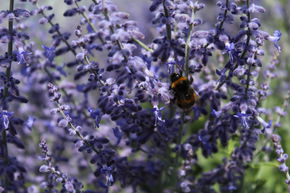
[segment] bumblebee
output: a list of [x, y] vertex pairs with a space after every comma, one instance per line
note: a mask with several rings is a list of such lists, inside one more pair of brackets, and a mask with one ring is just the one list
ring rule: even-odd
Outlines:
[[187, 77], [182, 76], [181, 74], [173, 73], [170, 77], [171, 81], [170, 90], [173, 90], [174, 97], [173, 100], [181, 109], [187, 110], [191, 108], [197, 101], [198, 100], [198, 96], [194, 90], [191, 86], [191, 81], [189, 81]]

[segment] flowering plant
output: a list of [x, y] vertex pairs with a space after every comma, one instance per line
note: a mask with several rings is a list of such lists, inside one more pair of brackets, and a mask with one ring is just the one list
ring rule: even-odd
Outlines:
[[[81, 192], [86, 193], [109, 192], [187, 192], [198, 193], [225, 192], [257, 192], [269, 187], [264, 179], [258, 180], [249, 177], [249, 173], [257, 176], [268, 163], [285, 174], [285, 183], [280, 186], [282, 193], [290, 182], [290, 178], [286, 162], [288, 157], [281, 144], [283, 139], [276, 130], [281, 127], [280, 120], [286, 115], [290, 93], [283, 93], [285, 97], [274, 110], [266, 104], [272, 93], [271, 83], [279, 78], [281, 46], [279, 42], [283, 34], [278, 30], [266, 32], [259, 17], [267, 10], [254, 0], [225, 0], [216, 2], [188, 0], [152, 0], [148, 6], [150, 21], [143, 24], [152, 31], [140, 30], [138, 23], [109, 0], [64, 0], [66, 10], [54, 11], [56, 7], [34, 0], [10, 0], [0, 13], [1, 66], [0, 79], [1, 84], [0, 91], [1, 106], [0, 117], [0, 192]], [[217, 9], [217, 19], [211, 18], [205, 13]], [[179, 78], [170, 79], [174, 73]], [[55, 17], [60, 11], [63, 17]]]

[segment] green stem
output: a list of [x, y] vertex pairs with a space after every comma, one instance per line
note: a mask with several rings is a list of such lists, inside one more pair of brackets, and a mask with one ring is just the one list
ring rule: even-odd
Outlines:
[[[68, 41], [63, 38], [60, 39], [66, 44], [66, 45], [73, 54], [74, 55], [76, 56], [78, 54], [76, 52], [71, 46], [68, 42]], [[62, 36], [61, 32], [57, 29], [56, 31], [59, 36], [62, 37]], [[53, 28], [54, 24], [50, 21], [49, 22], [49, 23]], [[47, 16], [42, 12], [42, 14], [45, 18]]]
[[[107, 9], [103, 9], [103, 15], [104, 15], [106, 20], [109, 21], [109, 18]], [[121, 51], [123, 48], [123, 47], [122, 43], [118, 40], [116, 41], [119, 48]], [[113, 33], [114, 33], [114, 29], [113, 26], [108, 27], [110, 28], [110, 32]], [[128, 57], [124, 56], [125, 60], [127, 60], [127, 58]]]
[[[251, 35], [251, 30], [248, 25], [247, 30], [247, 37], [246, 44], [244, 50], [241, 55], [240, 57], [241, 59], [244, 58], [247, 52], [247, 49], [249, 46]], [[251, 16], [249, 11], [247, 11], [247, 22], [249, 23], [251, 19]], [[214, 89], [218, 90], [222, 87], [221, 86], [227, 81], [224, 81], [222, 82]], [[246, 5], [247, 5], [247, 9], [249, 9], [250, 5], [249, 4], [250, 0], [247, 0]], [[239, 62], [237, 62], [234, 67], [232, 71], [233, 71], [239, 66], [238, 63]], [[229, 76], [225, 79], [229, 80], [230, 76]]]
[[249, 89], [250, 79], [251, 72], [252, 64], [247, 64], [249, 65], [248, 68], [247, 76], [246, 85], [245, 93], [245, 97], [248, 98], [247, 94]]
[[[69, 96], [68, 92], [63, 88], [60, 89], [60, 90], [64, 95], [66, 98], [70, 99], [70, 100], [74, 106], [75, 107], [77, 107], [78, 106], [76, 102], [73, 98]], [[45, 67], [44, 66], [44, 70], [49, 77], [51, 82], [54, 84], [57, 84], [56, 81], [55, 81], [53, 76], [49, 70]], [[89, 115], [84, 111], [81, 111], [81, 112], [84, 116], [86, 119], [90, 119]]]
[[[6, 75], [8, 85], [9, 83], [11, 75], [11, 70], [13, 54], [13, 19], [9, 19], [8, 24], [9, 37], [8, 50], [8, 54], [9, 64], [6, 70]], [[10, 11], [12, 13], [14, 9], [14, 0], [10, 0], [9, 12]], [[10, 86], [6, 85], [5, 84], [4, 91], [4, 99], [7, 98], [8, 94], [8, 87]]]
[[223, 15], [223, 19], [220, 24], [219, 28], [219, 32], [221, 30], [226, 19], [226, 18], [228, 11], [229, 4], [229, 0], [226, 0], [226, 8]]
[[[81, 12], [81, 14], [85, 19], [90, 26], [93, 30], [95, 33], [96, 31], [96, 29], [95, 28], [90, 21], [86, 14], [83, 13], [85, 12]], [[74, 1], [77, 8], [80, 8], [78, 3], [76, 2], [78, 1]]]
[[[69, 49], [75, 57], [77, 55], [76, 51], [72, 48], [68, 41], [63, 38], [61, 38], [61, 39]], [[49, 71], [49, 70], [45, 68], [46, 69], [44, 69], [47, 74], [51, 79], [51, 80], [55, 85], [56, 83], [53, 78], [53, 76]], [[69, 97], [69, 96], [65, 89], [62, 88], [61, 91], [68, 99]], [[82, 113], [85, 117], [87, 120], [89, 117], [89, 115], [84, 111], [82, 111]], [[72, 97], [71, 97], [71, 101], [76, 108], [77, 106], [76, 101], [72, 99]], [[41, 13], [44, 18], [48, 19], [47, 15], [42, 11]], [[60, 31], [60, 30], [57, 29], [56, 31], [59, 36], [62, 37], [62, 35]], [[49, 26], [54, 26], [54, 25], [49, 19], [49, 22], [47, 22], [51, 25]], [[38, 8], [39, 8], [37, 4], [36, 6]]]
[[153, 52], [154, 50], [150, 48], [142, 42], [139, 40], [135, 38], [132, 39], [132, 40], [146, 50], [150, 52]]
[[[6, 70], [6, 74], [7, 84], [6, 83], [4, 87], [4, 91], [3, 102], [8, 97], [9, 93], [9, 83], [11, 75], [11, 71], [13, 54], [13, 19], [10, 19], [8, 24], [9, 36], [8, 51], [9, 65]], [[7, 164], [9, 160], [8, 158], [8, 154], [7, 139], [6, 132], [4, 129], [2, 134], [3, 152], [3, 156]], [[12, 13], [14, 10], [14, 0], [10, 0], [10, 6], [9, 11]], [[8, 105], [4, 108], [7, 110], [8, 109]]]
[[[133, 41], [146, 50], [150, 52], [153, 52], [154, 50], [150, 48], [144, 43], [141, 41], [135, 38], [132, 38]], [[104, 10], [103, 13], [104, 17], [105, 15], [106, 21], [107, 19], [109, 22], [109, 17], [107, 11]], [[99, 38], [102, 44], [106, 43], [105, 42], [100, 36]], [[122, 46], [120, 42], [118, 41], [117, 43], [120, 49], [121, 47], [122, 49]], [[110, 30], [113, 34], [114, 31], [112, 27], [113, 26], [110, 26]], [[92, 0], [95, 5], [98, 5], [98, 3], [94, 0]], [[103, 6], [104, 8], [104, 1], [102, 1]], [[97, 31], [93, 28], [91, 28], [94, 30], [95, 33]], [[84, 17], [85, 19], [87, 18], [85, 17]], [[89, 22], [88, 19], [87, 22]], [[90, 26], [92, 25], [90, 24], [89, 24]]]
[[[227, 9], [229, 6], [229, 0], [226, 0], [226, 8], [223, 15], [223, 19], [220, 24], [217, 31], [216, 32], [216, 33], [214, 37], [214, 39], [218, 37], [219, 33], [217, 32], [221, 31], [222, 27], [223, 29], [224, 22], [225, 22], [228, 11], [228, 9]], [[210, 44], [211, 43], [207, 43], [205, 46], [206, 49]]]
[[[178, 152], [177, 150], [175, 159], [174, 168], [174, 173], [175, 171], [174, 176], [175, 174], [174, 184], [175, 186], [178, 185], [179, 178], [178, 177], [179, 173], [180, 159], [180, 149], [182, 141], [183, 130], [184, 124], [185, 113], [183, 111], [181, 117], [182, 122], [178, 133], [178, 136], [176, 144], [178, 147]], [[176, 188], [177, 192], [179, 189], [177, 186]]]
[[189, 72], [189, 54], [190, 48], [189, 44], [191, 39], [191, 36], [193, 28], [193, 22], [195, 14], [195, 12], [196, 11], [192, 10], [191, 18], [191, 22], [190, 24], [188, 33], [185, 46], [185, 64], [184, 68], [186, 69], [184, 69], [186, 77], [188, 78]]
[[[59, 36], [60, 38], [61, 36], [61, 39], [66, 45], [73, 54], [74, 55], [76, 56], [77, 53], [76, 52], [71, 46], [67, 40], [63, 38], [63, 37], [59, 29], [56, 30], [56, 31]], [[44, 12], [45, 11], [42, 11], [40, 12], [42, 16], [46, 19], [47, 19], [48, 22], [51, 26], [52, 27], [55, 25], [50, 21], [52, 20], [49, 20], [47, 16]], [[36, 6], [39, 10], [39, 7], [36, 3]]]
[[[83, 135], [78, 130], [71, 121], [68, 121], [68, 123], [69, 127], [75, 131], [77, 136], [87, 145], [92, 147], [93, 151], [97, 154], [100, 152], [93, 146], [89, 143], [87, 141]], [[61, 104], [57, 102], [57, 104], [59, 111], [63, 118], [67, 120], [68, 118], [65, 114], [63, 110], [62, 109]]]
[[[92, 23], [88, 17], [84, 12], [81, 12], [81, 14], [85, 19], [90, 27], [91, 27], [94, 32], [96, 32], [97, 31]], [[105, 42], [101, 36], [98, 36], [98, 37], [102, 44], [106, 43]], [[78, 1], [74, 1], [77, 8], [80, 8], [78, 3], [76, 2]], [[96, 2], [94, 1], [93, 1], [94, 3]]]
[[[251, 33], [251, 31], [249, 27], [249, 25], [247, 31], [247, 36], [246, 45], [244, 50], [241, 56], [242, 59], [245, 55], [247, 51], [247, 49], [249, 45]], [[247, 22], [249, 23], [251, 19], [251, 16], [249, 11], [247, 11]], [[249, 0], [247, 0], [247, 8], [248, 10], [250, 6], [249, 4]]]
[[[169, 23], [167, 21], [166, 26], [166, 28], [167, 40], [169, 40], [169, 42], [172, 38], [171, 31], [171, 27]], [[165, 0], [163, 0], [163, 7], [165, 16], [168, 20], [169, 17], [169, 13], [167, 8], [165, 4]]]
[[[9, 62], [8, 66], [6, 70], [6, 80], [7, 82], [4, 86], [4, 88], [3, 99], [5, 105], [4, 105], [3, 109], [6, 110], [8, 110], [8, 105], [5, 104], [5, 102], [6, 99], [9, 95], [9, 84], [11, 76], [11, 71], [13, 56], [13, 19], [9, 19], [8, 24], [9, 37], [8, 50], [8, 56]], [[3, 156], [4, 164], [7, 165], [9, 164], [9, 156], [7, 142], [7, 134], [5, 128], [2, 132], [2, 139], [1, 143], [2, 149], [2, 155], [0, 156]], [[2, 185], [5, 187], [8, 186], [9, 180], [7, 176], [5, 174], [3, 177], [3, 181], [4, 180]], [[9, 10], [11, 14], [14, 10], [14, 0], [10, 0], [10, 3]]]

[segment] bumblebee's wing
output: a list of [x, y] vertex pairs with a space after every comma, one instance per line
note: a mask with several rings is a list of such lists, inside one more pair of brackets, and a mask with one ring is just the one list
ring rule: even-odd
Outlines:
[[199, 101], [200, 96], [196, 93], [198, 92], [196, 92], [192, 89], [193, 90], [193, 94], [195, 99], [195, 101]]

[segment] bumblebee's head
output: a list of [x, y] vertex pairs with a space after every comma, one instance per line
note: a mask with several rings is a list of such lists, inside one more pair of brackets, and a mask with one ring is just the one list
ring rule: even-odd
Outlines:
[[173, 73], [172, 73], [170, 77], [172, 83], [173, 82], [174, 82], [179, 79], [182, 75], [181, 74]]

